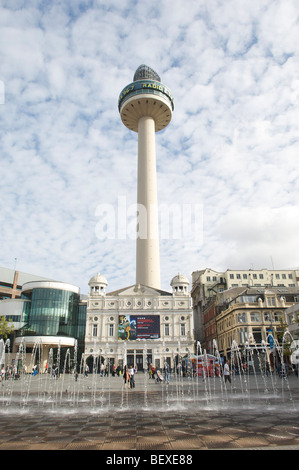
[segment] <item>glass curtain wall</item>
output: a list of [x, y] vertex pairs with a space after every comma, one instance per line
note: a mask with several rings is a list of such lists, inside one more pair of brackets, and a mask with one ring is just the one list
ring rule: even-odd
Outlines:
[[63, 290], [42, 288], [36, 288], [30, 293], [23, 293], [22, 297], [31, 299], [31, 307], [24, 319], [25, 323], [24, 327], [19, 332], [18, 336], [34, 335], [49, 336], [66, 336], [76, 338], [78, 333], [79, 307], [79, 303], [80, 299], [79, 295], [73, 292]]

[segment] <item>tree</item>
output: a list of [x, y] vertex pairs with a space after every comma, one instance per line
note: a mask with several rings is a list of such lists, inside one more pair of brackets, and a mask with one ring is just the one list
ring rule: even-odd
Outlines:
[[12, 322], [12, 320], [6, 320], [5, 316], [0, 316], [0, 338], [6, 340], [8, 335], [12, 333], [14, 330], [14, 324], [10, 325], [8, 324]]
[[277, 337], [279, 342], [283, 347], [283, 353], [284, 359], [286, 359], [290, 357], [292, 353], [290, 346], [291, 346], [290, 335], [285, 335], [286, 331], [288, 331], [288, 326], [286, 322], [285, 324], [281, 315], [280, 320], [280, 327], [278, 331], [277, 332]]

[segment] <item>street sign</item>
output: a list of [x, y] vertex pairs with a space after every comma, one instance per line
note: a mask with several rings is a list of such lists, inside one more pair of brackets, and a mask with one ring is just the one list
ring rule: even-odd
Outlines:
[[268, 336], [269, 346], [270, 344], [270, 350], [273, 351], [274, 349], [274, 339], [272, 335], [270, 333]]

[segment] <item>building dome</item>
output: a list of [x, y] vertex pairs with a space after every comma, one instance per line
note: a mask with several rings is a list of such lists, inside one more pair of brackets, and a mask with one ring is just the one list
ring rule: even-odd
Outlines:
[[189, 281], [186, 276], [185, 276], [180, 273], [179, 273], [174, 277], [173, 277], [170, 283], [173, 289], [173, 294], [176, 295], [188, 295], [188, 289]]
[[170, 285], [172, 286], [177, 285], [185, 284], [189, 285], [189, 281], [186, 276], [185, 276], [180, 273], [178, 273], [171, 281]]
[[94, 296], [95, 295], [104, 295], [106, 294], [105, 290], [108, 283], [105, 277], [99, 273], [98, 273], [92, 277], [89, 282], [90, 290], [90, 295]]
[[89, 284], [89, 285], [94, 284], [103, 284], [108, 285], [108, 283], [106, 279], [103, 275], [99, 274], [101, 273], [99, 272], [90, 279]]

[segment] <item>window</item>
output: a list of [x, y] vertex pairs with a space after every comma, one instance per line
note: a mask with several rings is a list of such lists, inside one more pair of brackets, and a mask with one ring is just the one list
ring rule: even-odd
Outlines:
[[95, 324], [93, 326], [92, 332], [92, 336], [95, 337], [97, 336], [98, 330], [98, 326], [99, 325]]
[[271, 321], [271, 314], [268, 312], [264, 312], [264, 321], [266, 322]]
[[260, 314], [257, 312], [251, 312], [250, 314], [251, 322], [260, 322]]
[[259, 278], [261, 279], [265, 278], [263, 276], [263, 274], [259, 274]]
[[240, 274], [236, 274], [236, 277], [237, 279], [241, 279], [241, 275]]
[[230, 274], [230, 279], [234, 279], [234, 274]]
[[293, 279], [293, 275], [291, 274], [289, 274], [288, 277], [289, 279]]
[[281, 317], [282, 317], [282, 313], [280, 312], [275, 312], [274, 315], [274, 320], [275, 322], [279, 322]]
[[21, 318], [21, 316], [19, 315], [5, 315], [5, 320], [9, 322], [20, 322]]
[[247, 279], [247, 274], [243, 274], [243, 279]]
[[185, 336], [186, 334], [185, 324], [181, 324], [180, 327], [181, 332], [181, 336]]
[[262, 341], [262, 332], [260, 328], [253, 328], [252, 332], [253, 334], [254, 339], [257, 344], [260, 344]]
[[238, 322], [241, 323], [245, 323], [246, 321], [246, 314], [244, 311], [243, 313], [239, 313], [238, 316]]
[[279, 274], [275, 274], [276, 279], [280, 279], [280, 275]]
[[248, 341], [248, 332], [246, 326], [245, 328], [241, 328], [239, 331], [239, 333], [240, 343], [243, 344], [247, 341]]
[[274, 306], [276, 305], [275, 298], [276, 297], [269, 297], [268, 296], [267, 301], [268, 306]]
[[109, 336], [112, 337], [114, 336], [114, 326], [113, 324], [109, 324]]
[[165, 336], [169, 336], [170, 335], [169, 324], [165, 324], [164, 327], [164, 334]]
[[257, 274], [254, 273], [253, 275], [253, 279], [257, 279]]

